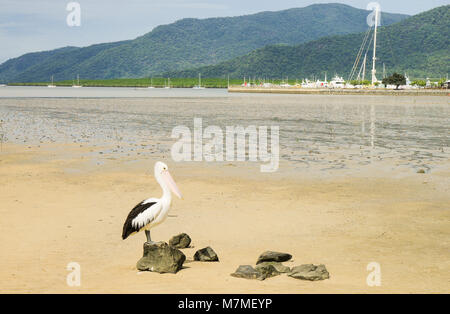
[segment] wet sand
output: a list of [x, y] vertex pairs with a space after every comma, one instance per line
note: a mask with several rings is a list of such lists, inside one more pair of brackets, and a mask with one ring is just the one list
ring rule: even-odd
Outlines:
[[[192, 238], [194, 247], [183, 250], [188, 259], [183, 270], [176, 274], [138, 273], [134, 265], [142, 254], [143, 234], [138, 234], [124, 241], [120, 239], [122, 225], [130, 209], [139, 201], [150, 196], [159, 196], [160, 191], [151, 174], [154, 158], [138, 160], [131, 158], [107, 159], [99, 165], [94, 158], [83, 155], [91, 148], [72, 144], [48, 144], [30, 148], [26, 145], [4, 144], [0, 158], [0, 173], [2, 180], [0, 191], [0, 250], [2, 254], [0, 265], [0, 292], [75, 293], [312, 293], [450, 293], [450, 287], [450, 190], [450, 165], [448, 159], [439, 170], [420, 175], [413, 171], [397, 177], [395, 173], [380, 174], [376, 168], [367, 168], [361, 173], [322, 177], [297, 172], [290, 176], [261, 174], [246, 164], [168, 163], [173, 175], [185, 196], [184, 200], [175, 199], [168, 220], [153, 231], [153, 239], [167, 241], [173, 235], [186, 231]], [[290, 267], [306, 263], [326, 264], [332, 278], [321, 282], [300, 281], [283, 275], [262, 282], [235, 278], [229, 276], [240, 264], [254, 264], [259, 254], [266, 250], [289, 252], [294, 256], [293, 261], [284, 263]], [[203, 263], [191, 261], [195, 250], [210, 245], [219, 255], [220, 263]], [[366, 285], [367, 265], [374, 261], [381, 265], [382, 287], [370, 287]], [[81, 267], [81, 287], [68, 287], [66, 264], [77, 261]], [[289, 168], [290, 164], [282, 164], [282, 168]]]
[[[204, 96], [192, 97], [192, 91], [169, 91], [160, 98], [55, 98], [8, 99], [0, 97], [0, 135], [6, 143], [22, 144], [34, 147], [47, 143], [90, 146], [90, 157], [110, 153], [112, 158], [145, 157], [169, 159], [171, 145], [176, 141], [170, 137], [174, 127], [183, 125], [193, 131], [194, 118], [202, 118], [203, 131], [208, 126], [217, 126], [223, 130], [228, 126], [278, 126], [280, 130], [280, 159], [292, 162], [298, 171], [315, 173], [317, 164], [322, 172], [341, 169], [358, 171], [366, 165], [378, 163], [380, 169], [391, 171], [391, 163], [398, 167], [403, 167], [406, 171], [424, 169], [428, 171], [440, 167], [442, 161], [450, 159], [450, 109], [448, 97], [313, 96], [307, 95], [228, 95], [215, 90], [200, 91]], [[109, 150], [100, 149], [104, 145], [108, 146]]]

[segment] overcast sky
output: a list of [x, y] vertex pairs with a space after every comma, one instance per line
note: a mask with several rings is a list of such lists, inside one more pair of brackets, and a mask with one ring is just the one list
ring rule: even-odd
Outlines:
[[[315, 3], [323, 3], [338, 2], [365, 9], [368, 3], [374, 0], [275, 0], [129, 0], [125, 1], [111, 0], [77, 0], [81, 7], [81, 27], [69, 27], [66, 22], [67, 14], [66, 5], [73, 0], [0, 0], [0, 63], [28, 52], [47, 50], [67, 46], [84, 46], [96, 43], [115, 41], [134, 38], [152, 30], [156, 26], [173, 22], [179, 19], [189, 17], [200, 18], [224, 16], [234, 16], [254, 13], [262, 11], [274, 11], [296, 7], [302, 7]], [[394, 13], [416, 14], [438, 6], [450, 4], [450, 0], [378, 0], [383, 11]]]

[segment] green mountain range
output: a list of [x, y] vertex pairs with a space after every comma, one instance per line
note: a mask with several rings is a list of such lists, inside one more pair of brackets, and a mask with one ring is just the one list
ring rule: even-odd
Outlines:
[[[201, 19], [184, 19], [168, 25], [158, 26], [150, 32], [133, 40], [89, 46], [84, 48], [68, 47], [46, 52], [31, 53], [7, 61], [0, 66], [0, 82], [24, 82], [47, 81], [53, 75], [55, 80], [72, 80], [79, 74], [81, 78], [90, 79], [126, 78], [147, 77], [165, 72], [182, 70], [207, 65], [213, 65], [248, 53], [256, 49], [275, 44], [294, 45], [311, 41], [326, 36], [363, 32], [367, 28], [366, 17], [370, 12], [341, 4], [318, 4], [306, 7], [274, 12], [264, 12], [247, 16]], [[382, 13], [382, 25], [390, 25], [409, 17], [405, 15]]]
[[[364, 38], [365, 33], [338, 36], [331, 36], [295, 46], [279, 45], [272, 45], [254, 51], [246, 55], [212, 66], [202, 67], [190, 70], [168, 72], [163, 75], [171, 77], [194, 77], [200, 73], [205, 77], [223, 78], [228, 76], [233, 77], [270, 77], [280, 78], [284, 77], [311, 78], [315, 75], [323, 78], [326, 70], [329, 75], [340, 74], [347, 79]], [[398, 72], [407, 74], [412, 77], [445, 77], [449, 71], [450, 61], [450, 37], [448, 33], [450, 29], [450, 4], [414, 16], [397, 23], [378, 29], [377, 62], [378, 80], [382, 77], [384, 63], [388, 73]], [[372, 44], [368, 52], [366, 79], [370, 77], [370, 71], [372, 67]]]

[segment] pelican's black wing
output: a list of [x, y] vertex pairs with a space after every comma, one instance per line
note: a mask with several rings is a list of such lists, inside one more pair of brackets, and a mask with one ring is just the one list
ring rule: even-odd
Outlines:
[[146, 201], [144, 201], [135, 206], [129, 214], [124, 224], [123, 228], [122, 239], [124, 240], [130, 235], [133, 233], [138, 232], [140, 229], [133, 227], [132, 222], [137, 216], [145, 211], [155, 204], [157, 203], [155, 202], [143, 203]]

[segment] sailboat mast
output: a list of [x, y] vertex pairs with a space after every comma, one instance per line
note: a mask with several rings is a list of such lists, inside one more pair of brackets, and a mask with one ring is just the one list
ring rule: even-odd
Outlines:
[[366, 70], [367, 54], [366, 54], [364, 58], [363, 69], [363, 74], [362, 81], [365, 81]]
[[375, 13], [375, 21], [374, 36], [374, 40], [373, 59], [372, 80], [372, 85], [376, 85], [374, 84], [378, 81], [376, 77], [376, 58], [377, 38], [377, 30], [379, 19], [379, 6], [376, 6]]

